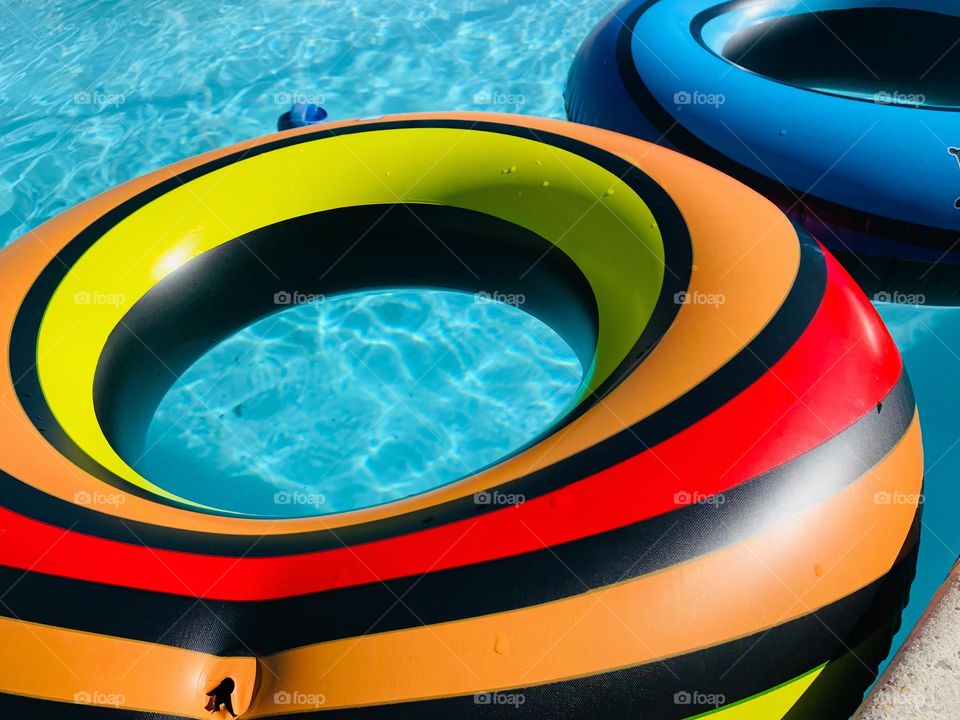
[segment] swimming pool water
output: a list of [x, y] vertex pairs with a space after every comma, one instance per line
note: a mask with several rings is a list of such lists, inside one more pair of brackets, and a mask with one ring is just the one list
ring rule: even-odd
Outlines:
[[[8, 242], [71, 205], [119, 183], [176, 160], [272, 130], [278, 114], [294, 100], [321, 102], [335, 118], [432, 109], [497, 110], [563, 117], [561, 90], [572, 57], [587, 31], [614, 5], [614, 0], [321, 0], [304, 1], [121, 0], [107, 4], [86, 0], [0, 5], [0, 245]], [[160, 410], [152, 441], [162, 437], [162, 423], [173, 429], [160, 442], [172, 468], [204, 466], [208, 479], [223, 470], [238, 471], [245, 457], [258, 464], [249, 499], [237, 485], [229, 487], [239, 504], [296, 486], [298, 472], [315, 477], [313, 461], [298, 464], [271, 447], [270, 461], [252, 459], [269, 445], [291, 442], [277, 421], [266, 420], [272, 408], [294, 409], [296, 442], [323, 458], [331, 437], [318, 429], [290, 378], [316, 371], [306, 354], [322, 342], [344, 343], [360, 354], [376, 349], [372, 337], [328, 325], [338, 317], [391, 337], [427, 333], [438, 357], [449, 350], [464, 321], [462, 299], [433, 297], [359, 298], [289, 313], [274, 327], [257, 326], [228, 341], [174, 391]], [[960, 428], [955, 420], [960, 393], [960, 310], [887, 306], [880, 309], [904, 353], [921, 409], [927, 458], [926, 497], [918, 574], [900, 637], [912, 625], [960, 552], [960, 527], [953, 518], [960, 496]], [[485, 316], [517, 363], [503, 369], [495, 388], [535, 380], [560, 384], [571, 370], [547, 333], [535, 341], [536, 324], [508, 307], [504, 316]], [[500, 416], [504, 450], [562, 408], [564, 392], [556, 388], [539, 396], [531, 387], [523, 392], [532, 407]], [[441, 378], [457, 401], [415, 409], [441, 412], [428, 420], [448, 440], [448, 424], [464, 426], [477, 399], [455, 373], [478, 371], [467, 364], [448, 367]], [[388, 480], [360, 486], [346, 482], [328, 490], [327, 503], [370, 502]], [[368, 409], [381, 391], [369, 374], [357, 373], [352, 393]], [[325, 353], [315, 361], [342, 382], [346, 359]], [[480, 344], [452, 351], [477, 359], [489, 342], [478, 327], [464, 331]], [[389, 445], [388, 421], [359, 444]], [[488, 429], [473, 425], [456, 442], [486, 442]], [[197, 399], [188, 390], [211, 391], [204, 412], [192, 411]], [[335, 390], [319, 384], [306, 393], [316, 403]], [[254, 429], [254, 444], [227, 429], [239, 425]], [[440, 474], [448, 478], [463, 469], [447, 457]], [[415, 490], [417, 483], [385, 487], [389, 495]], [[431, 329], [404, 329], [405, 313]], [[494, 415], [501, 398], [486, 398], [486, 411]], [[209, 381], [208, 370], [227, 374], [222, 384]], [[363, 424], [357, 415], [344, 425], [353, 430]], [[389, 462], [410, 461], [405, 450]], [[395, 356], [384, 368], [405, 366]], [[482, 451], [467, 462], [486, 463]], [[181, 410], [186, 424], [171, 420]], [[424, 486], [436, 480], [420, 474]]]
[[275, 130], [277, 116], [295, 100], [320, 102], [334, 119], [414, 111], [462, 109], [519, 112], [562, 118], [562, 85], [573, 54], [587, 32], [611, 6], [609, 0], [247, 0], [122, 0], [106, 3], [89, 0], [50, 0], [42, 3], [0, 3], [0, 233], [1, 245], [63, 210], [114, 185], [180, 159]]
[[165, 397], [147, 434], [147, 451], [136, 468], [148, 477], [162, 479], [164, 488], [194, 501], [232, 511], [280, 516], [323, 514], [379, 504], [467, 475], [518, 448], [549, 426], [575, 396], [583, 373], [575, 354], [554, 331], [520, 309], [479, 295], [433, 290], [399, 290], [391, 292], [367, 292], [323, 299], [263, 319], [217, 346], [192, 366]]

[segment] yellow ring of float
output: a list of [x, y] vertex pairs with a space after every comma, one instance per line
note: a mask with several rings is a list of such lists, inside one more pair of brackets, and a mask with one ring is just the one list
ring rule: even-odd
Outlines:
[[[572, 258], [589, 280], [599, 310], [599, 335], [593, 364], [586, 372], [581, 397], [595, 389], [619, 364], [645, 327], [661, 289], [664, 271], [663, 242], [652, 214], [643, 199], [611, 172], [573, 153], [527, 139], [483, 131], [446, 128], [407, 128], [325, 137], [247, 158], [196, 178], [150, 201], [115, 225], [78, 259], [56, 290], [43, 317], [38, 338], [38, 372], [42, 389], [54, 416], [74, 442], [102, 466], [136, 486], [166, 498], [194, 505], [145, 479], [119, 455], [104, 434], [93, 403], [94, 376], [106, 341], [129, 308], [155, 285], [195, 257], [256, 229], [309, 213], [368, 204], [443, 205], [477, 211], [510, 221], [543, 236]], [[303, 180], [303, 168], [336, 168]]]

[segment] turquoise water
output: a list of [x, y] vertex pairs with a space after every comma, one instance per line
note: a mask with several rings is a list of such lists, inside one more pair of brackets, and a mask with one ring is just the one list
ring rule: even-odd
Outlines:
[[[120, 0], [109, 4], [76, 1], [0, 4], [0, 245], [89, 196], [170, 162], [272, 130], [277, 116], [294, 100], [321, 102], [335, 118], [430, 109], [502, 110], [562, 118], [562, 84], [577, 46], [614, 0], [380, 0], [291, 2], [272, 0], [233, 2]], [[450, 479], [521, 444], [562, 410], [579, 373], [574, 360], [551, 332], [513, 307], [473, 307], [469, 298], [407, 295], [333, 299], [274, 318], [234, 337], [190, 372], [162, 405], [149, 439], [153, 449], [144, 460], [186, 493], [271, 512], [297, 514], [378, 502]], [[955, 420], [960, 394], [960, 314], [933, 308], [884, 307], [880, 309], [903, 350], [923, 415], [927, 461], [926, 500], [919, 570], [904, 625], [911, 626], [960, 552], [960, 525], [955, 520], [960, 434]], [[310, 413], [333, 397], [357, 403], [349, 418]], [[346, 366], [344, 355], [322, 350], [348, 348], [371, 366], [370, 373]], [[194, 479], [219, 474], [236, 479], [225, 494]], [[409, 391], [415, 396], [381, 421], [378, 408]], [[408, 384], [433, 358], [442, 358], [412, 390]], [[390, 464], [405, 470], [386, 481], [381, 471]], [[523, 401], [509, 404], [500, 389], [510, 387]], [[286, 429], [275, 420], [278, 407], [285, 410]], [[287, 492], [292, 502], [277, 502], [274, 494]], [[376, 379], [389, 373], [388, 388]]]
[[162, 402], [147, 435], [148, 451], [137, 466], [147, 477], [164, 479], [163, 487], [192, 500], [232, 511], [290, 516], [335, 512], [384, 503], [460, 477], [486, 466], [541, 433], [575, 396], [583, 372], [572, 350], [547, 326], [516, 307], [469, 294], [444, 291], [407, 290], [345, 295], [294, 308], [262, 320], [217, 346], [190, 368]]
[[294, 100], [321, 102], [335, 119], [412, 111], [463, 109], [517, 112], [563, 118], [561, 91], [566, 71], [581, 40], [612, 4], [609, 0], [284, 0], [119, 0], [107, 3], [90, 0], [0, 2], [0, 245], [97, 192], [177, 160], [274, 130], [277, 118]]

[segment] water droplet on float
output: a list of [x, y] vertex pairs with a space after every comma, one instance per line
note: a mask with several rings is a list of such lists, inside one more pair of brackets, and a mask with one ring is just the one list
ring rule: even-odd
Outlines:
[[494, 648], [495, 654], [502, 655], [506, 654], [509, 650], [510, 645], [509, 640], [505, 635], [499, 634], [495, 637]]
[[823, 566], [818, 563], [814, 565], [814, 572], [817, 578], [818, 577], [822, 577], [824, 573]]
[[609, 196], [613, 195], [615, 191], [614, 190], [613, 188], [608, 188], [605, 192], [604, 194], [605, 196]]
[[546, 180], [544, 180], [541, 184], [543, 188], [546, 188], [550, 186], [550, 182]]

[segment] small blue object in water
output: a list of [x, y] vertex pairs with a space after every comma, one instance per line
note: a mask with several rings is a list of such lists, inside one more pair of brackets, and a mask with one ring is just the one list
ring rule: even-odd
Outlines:
[[312, 103], [294, 103], [290, 110], [279, 116], [277, 123], [277, 129], [280, 131], [322, 123], [327, 119], [328, 115], [327, 111], [320, 106]]

